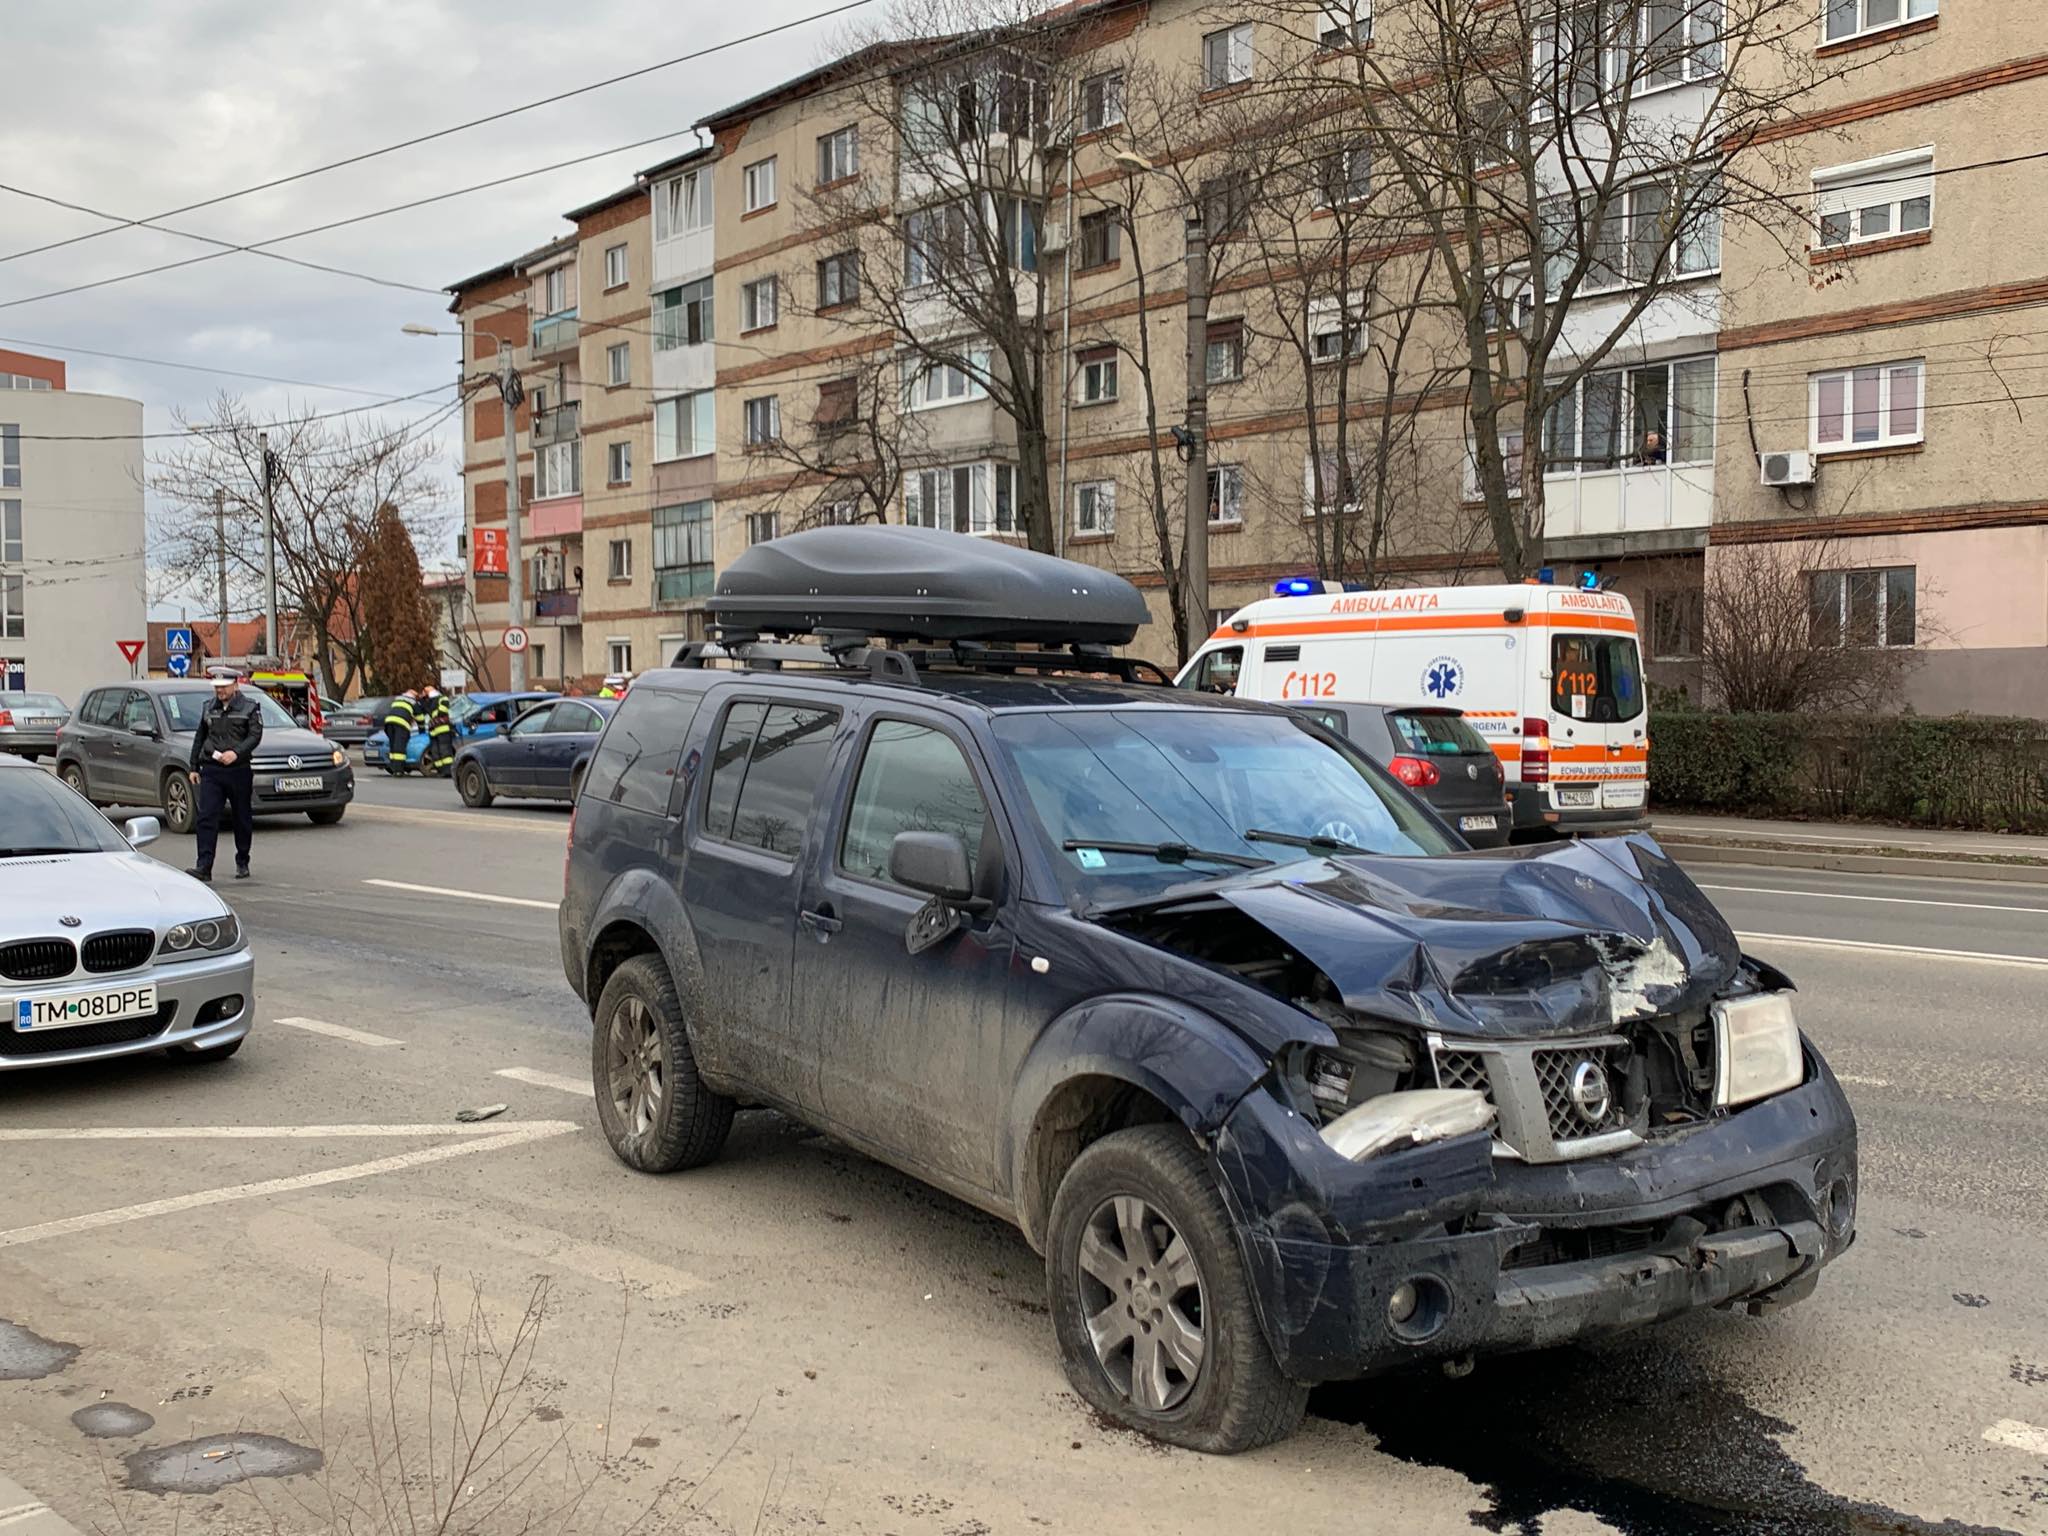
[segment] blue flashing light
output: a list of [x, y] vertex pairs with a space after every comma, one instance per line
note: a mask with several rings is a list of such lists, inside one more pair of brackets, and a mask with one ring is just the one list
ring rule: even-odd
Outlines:
[[1553, 567], [1545, 565], [1537, 573], [1537, 581], [1541, 584], [1549, 585], [1555, 583], [1555, 571]]
[[1598, 591], [1601, 586], [1601, 577], [1599, 572], [1595, 570], [1587, 570], [1581, 573], [1580, 585], [1583, 590], [1590, 592]]
[[1273, 591], [1280, 596], [1299, 596], [1316, 595], [1322, 591], [1323, 583], [1315, 579], [1304, 577], [1290, 577], [1276, 582]]

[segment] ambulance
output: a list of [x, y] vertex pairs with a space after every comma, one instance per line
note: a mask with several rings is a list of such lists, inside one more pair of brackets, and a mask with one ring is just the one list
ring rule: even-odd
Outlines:
[[1250, 603], [1219, 627], [1178, 677], [1180, 687], [1269, 701], [1330, 700], [1450, 706], [1459, 710], [1500, 759], [1517, 834], [1611, 832], [1640, 828], [1647, 820], [1648, 715], [1636, 620], [1628, 600], [1616, 592], [1538, 582], [1461, 587], [1357, 591], [1297, 577], [1276, 584], [1275, 596]]

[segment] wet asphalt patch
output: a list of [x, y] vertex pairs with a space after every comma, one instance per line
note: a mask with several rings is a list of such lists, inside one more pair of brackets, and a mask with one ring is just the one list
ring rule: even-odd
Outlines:
[[4, 1318], [0, 1318], [0, 1381], [36, 1380], [63, 1370], [79, 1355], [80, 1347], [74, 1344], [50, 1340]]
[[1952, 1520], [1928, 1521], [1880, 1506], [1839, 1496], [1817, 1486], [1778, 1441], [1795, 1427], [1761, 1412], [1667, 1343], [1617, 1350], [1560, 1349], [1482, 1361], [1474, 1374], [1455, 1380], [1424, 1372], [1319, 1388], [1310, 1400], [1311, 1414], [1368, 1429], [1384, 1453], [1415, 1465], [1447, 1468], [1482, 1486], [1487, 1503], [1470, 1515], [1475, 1528], [1508, 1536], [1539, 1536], [1544, 1517], [1570, 1509], [1591, 1514], [1625, 1536], [2014, 1536], [2010, 1531]]
[[145, 1411], [120, 1402], [100, 1402], [78, 1409], [70, 1415], [72, 1424], [90, 1439], [128, 1438], [144, 1433], [155, 1425], [154, 1417]]
[[206, 1494], [255, 1478], [285, 1477], [315, 1472], [324, 1464], [321, 1451], [269, 1435], [239, 1433], [198, 1438], [163, 1447], [138, 1450], [123, 1458], [129, 1488], [144, 1492]]

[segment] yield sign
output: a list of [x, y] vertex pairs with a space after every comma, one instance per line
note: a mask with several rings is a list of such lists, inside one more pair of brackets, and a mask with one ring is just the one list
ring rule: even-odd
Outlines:
[[146, 647], [146, 640], [119, 640], [115, 644], [126, 661], [132, 665], [138, 660]]

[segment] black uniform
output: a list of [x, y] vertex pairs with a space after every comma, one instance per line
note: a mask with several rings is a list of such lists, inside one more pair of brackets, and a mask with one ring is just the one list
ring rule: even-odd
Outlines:
[[[204, 707], [195, 735], [190, 766], [200, 775], [195, 868], [210, 875], [223, 808], [232, 808], [237, 869], [248, 870], [253, 832], [253, 759], [264, 730], [258, 701], [241, 691], [226, 699], [215, 698]], [[230, 764], [215, 762], [214, 753], [232, 751], [236, 759]]]

